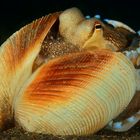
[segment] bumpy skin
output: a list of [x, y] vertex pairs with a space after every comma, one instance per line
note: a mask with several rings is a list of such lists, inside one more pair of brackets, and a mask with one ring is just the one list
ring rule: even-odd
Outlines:
[[[136, 79], [136, 74], [140, 75], [133, 66], [139, 65], [139, 60], [136, 56], [136, 61], [124, 55], [129, 49], [131, 44], [137, 48], [137, 41], [138, 36], [131, 30], [125, 26], [121, 27], [115, 27], [109, 26], [109, 23], [105, 23], [98, 19], [94, 18], [86, 20], [80, 11], [76, 8], [72, 8], [61, 13], [54, 13], [37, 20], [21, 29], [10, 37], [0, 48], [0, 76], [3, 77], [0, 81], [0, 112], [0, 125], [1, 129], [5, 129], [6, 124], [12, 124], [15, 122], [26, 130], [34, 132], [48, 133], [56, 135], [85, 135], [96, 132], [105, 126], [110, 121], [116, 118], [119, 114], [125, 110], [124, 115], [131, 107], [132, 109], [131, 113], [126, 115], [126, 118], [132, 114], [139, 110], [138, 99], [134, 109], [132, 106], [139, 94], [135, 94], [136, 89], [139, 90], [139, 78]], [[124, 121], [123, 115], [116, 119], [119, 120]], [[109, 127], [114, 130], [114, 125], [110, 123]], [[138, 118], [139, 112], [138, 111], [135, 118]]]

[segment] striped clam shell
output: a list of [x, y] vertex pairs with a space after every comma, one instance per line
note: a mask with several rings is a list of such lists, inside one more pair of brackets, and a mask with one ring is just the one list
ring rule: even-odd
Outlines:
[[[105, 49], [113, 51], [122, 52], [133, 64], [135, 68], [136, 72], [136, 90], [135, 95], [131, 101], [131, 102], [127, 107], [117, 118], [113, 119], [113, 122], [119, 122], [114, 125], [114, 123], [111, 123], [111, 128], [109, 124], [109, 127], [114, 131], [126, 131], [136, 124], [140, 119], [140, 115], [137, 115], [140, 109], [140, 95], [139, 97], [140, 89], [140, 50], [139, 52], [140, 46], [140, 39], [139, 32], [137, 33], [131, 28], [127, 25], [121, 22], [113, 20], [107, 19], [105, 19], [102, 21], [99, 15], [92, 17], [87, 16], [85, 21], [84, 18], [80, 11], [75, 8], [74, 7], [72, 12], [71, 13], [71, 9], [69, 9], [63, 12], [60, 16], [60, 20], [63, 24], [62, 29], [60, 27], [60, 32], [67, 37], [67, 40], [72, 40], [71, 42], [75, 43], [80, 42], [79, 40], [80, 36], [84, 41], [82, 44], [78, 44], [81, 48], [85, 50], [88, 49], [92, 50], [99, 49]], [[74, 28], [68, 28], [68, 23], [66, 22], [69, 22], [71, 18], [76, 18], [76, 20], [72, 20], [70, 24]], [[126, 120], [132, 117], [136, 118], [131, 122], [130, 122]], [[116, 128], [117, 124], [120, 127]], [[86, 30], [85, 34], [82, 33]], [[77, 15], [79, 15], [79, 18], [77, 18]], [[133, 117], [136, 116], [138, 117]]]
[[[99, 130], [105, 126], [110, 121], [118, 116], [127, 106], [129, 104], [135, 93], [136, 87], [136, 77], [135, 79], [136, 72], [134, 67], [130, 60], [122, 53], [118, 52], [113, 52], [101, 45], [101, 48], [96, 50], [86, 49], [81, 44], [85, 44], [94, 26], [88, 21], [84, 21], [82, 16], [83, 23], [78, 26], [76, 25], [68, 26], [77, 29], [75, 33], [78, 37], [74, 38], [74, 42], [72, 41], [71, 30], [66, 33], [62, 32], [66, 23], [63, 26], [62, 14], [58, 13], [54, 13], [41, 18], [24, 27], [10, 37], [0, 48], [0, 76], [2, 77], [0, 81], [0, 129], [6, 129], [16, 123], [26, 130], [31, 132], [44, 133], [56, 135], [85, 135], [97, 132]], [[44, 42], [49, 42], [46, 49], [43, 46]], [[55, 25], [59, 24], [59, 30], [55, 30]], [[50, 51], [49, 55], [43, 53], [47, 50]], [[90, 45], [92, 41], [90, 41], [84, 46]], [[81, 18], [78, 13], [77, 17], [81, 20]], [[53, 46], [56, 51], [51, 50]], [[52, 43], [48, 41], [52, 38]], [[85, 26], [87, 30], [83, 30]], [[56, 39], [58, 34], [59, 39]], [[69, 35], [71, 39], [68, 39]]]
[[53, 60], [46, 64], [43, 64], [30, 78], [27, 82], [24, 87], [21, 91], [18, 96], [14, 107], [16, 120], [22, 127], [28, 131], [35, 132], [47, 133], [57, 135], [86, 135], [97, 131], [102, 128], [111, 120], [119, 114], [125, 108], [132, 98], [134, 94], [135, 90], [135, 85], [134, 70], [132, 65], [122, 54], [103, 51], [97, 51], [93, 52], [89, 52], [79, 53], [69, 55], [59, 58]]
[[40, 46], [51, 27], [59, 16], [59, 13], [55, 13], [47, 16], [35, 21], [31, 24], [27, 25], [15, 33], [2, 44], [0, 48], [0, 78], [1, 76], [0, 85], [0, 113], [1, 111], [0, 120], [0, 128], [3, 129], [7, 129], [7, 127], [12, 127], [10, 126], [14, 124], [13, 123], [14, 115], [13, 117], [14, 111], [13, 104], [15, 101], [16, 96], [18, 95], [21, 88], [27, 79], [31, 76], [32, 72], [32, 66], [36, 57], [40, 50]]

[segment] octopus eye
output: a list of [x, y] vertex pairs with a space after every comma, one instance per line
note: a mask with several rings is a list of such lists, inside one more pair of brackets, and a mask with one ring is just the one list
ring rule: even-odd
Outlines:
[[102, 28], [101, 24], [96, 24], [95, 27], [95, 29], [101, 29]]

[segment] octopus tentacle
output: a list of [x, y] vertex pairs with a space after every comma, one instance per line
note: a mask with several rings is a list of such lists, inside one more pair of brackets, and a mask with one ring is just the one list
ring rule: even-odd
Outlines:
[[140, 121], [140, 109], [136, 114], [124, 120], [119, 122], [115, 122], [111, 121], [108, 125], [107, 128], [117, 132], [122, 132], [127, 131], [131, 128], [137, 123]]

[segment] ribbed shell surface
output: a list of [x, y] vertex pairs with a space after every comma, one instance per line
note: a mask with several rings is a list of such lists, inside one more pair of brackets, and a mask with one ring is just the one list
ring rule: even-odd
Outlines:
[[32, 67], [33, 63], [39, 52], [41, 47], [41, 45], [44, 39], [48, 33], [50, 29], [57, 19], [58, 19], [59, 13], [55, 13], [41, 18], [25, 26], [18, 31], [16, 32], [1, 45], [0, 50], [0, 78], [1, 76], [0, 83], [0, 130], [2, 129], [6, 129], [12, 125], [9, 123], [14, 123], [13, 119], [14, 119], [13, 113], [14, 111], [13, 104], [16, 97], [24, 83], [31, 75], [32, 73]]
[[36, 71], [33, 74], [23, 87], [16, 99], [14, 107], [15, 111], [15, 120], [25, 129], [32, 132], [53, 134], [54, 135], [85, 135], [93, 133], [104, 127], [107, 123], [121, 113], [125, 108], [128, 104], [132, 98], [135, 92], [136, 87], [135, 76], [135, 71], [133, 66], [131, 63], [123, 54], [119, 53], [102, 50], [103, 51], [96, 51], [92, 52], [90, 51], [75, 53], [65, 56], [57, 58], [48, 62], [44, 64]]

